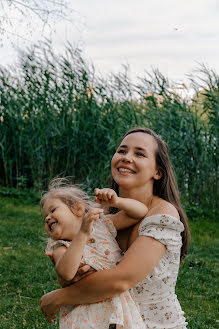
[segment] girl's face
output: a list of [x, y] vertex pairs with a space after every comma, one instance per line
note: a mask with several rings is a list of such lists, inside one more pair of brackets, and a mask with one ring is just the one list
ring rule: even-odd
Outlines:
[[59, 199], [54, 197], [48, 197], [45, 202], [43, 207], [45, 223], [45, 230], [49, 236], [55, 240], [61, 239], [72, 240], [75, 235], [77, 234], [80, 229], [82, 217], [76, 216], [73, 211], [73, 208], [71, 209], [64, 203]]
[[127, 190], [131, 190], [135, 188], [153, 186], [154, 179], [158, 179], [161, 177], [157, 168], [156, 164], [155, 155], [157, 147], [157, 143], [153, 136], [142, 132], [136, 132], [126, 136], [122, 141], [112, 159], [111, 164], [112, 175], [116, 183], [122, 188]]

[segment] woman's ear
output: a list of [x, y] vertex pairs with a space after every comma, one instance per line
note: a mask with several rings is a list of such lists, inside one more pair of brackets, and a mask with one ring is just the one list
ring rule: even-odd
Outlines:
[[83, 202], [77, 202], [72, 205], [74, 206], [71, 206], [71, 210], [73, 213], [75, 215], [79, 217], [83, 216], [85, 212], [85, 206]]
[[159, 180], [163, 175], [162, 171], [159, 169], [158, 169], [155, 174], [153, 178], [156, 180]]

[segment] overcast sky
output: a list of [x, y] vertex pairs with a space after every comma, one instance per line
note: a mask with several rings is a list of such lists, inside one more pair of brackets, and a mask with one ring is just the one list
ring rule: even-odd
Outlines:
[[[132, 77], [142, 76], [144, 71], [152, 68], [157, 68], [171, 79], [179, 82], [185, 79], [187, 74], [197, 67], [199, 63], [204, 63], [219, 72], [219, 0], [186, 0], [182, 1], [170, 0], [113, 0], [109, 1], [91, 0], [71, 0], [74, 11], [71, 19], [73, 23], [61, 22], [55, 25], [56, 31], [53, 35], [54, 48], [58, 51], [63, 51], [66, 40], [82, 48], [85, 57], [93, 62], [98, 71], [104, 74], [110, 71], [117, 72], [121, 70], [122, 64], [129, 64]], [[9, 34], [9, 40], [3, 37], [3, 46], [0, 50], [1, 54], [1, 64], [6, 65], [16, 60], [15, 50], [11, 48], [10, 41], [15, 38]], [[39, 38], [38, 27], [39, 21], [33, 20], [28, 28], [34, 30], [31, 35], [27, 35], [27, 29], [19, 23], [14, 23], [13, 28], [27, 38], [35, 41]], [[23, 47], [28, 43], [21, 41], [18, 46]]]

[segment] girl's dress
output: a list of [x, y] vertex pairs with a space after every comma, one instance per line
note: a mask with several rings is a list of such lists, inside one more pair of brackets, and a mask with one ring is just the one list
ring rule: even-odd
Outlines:
[[[132, 289], [119, 295], [94, 304], [80, 305], [74, 307], [70, 305], [61, 308], [59, 315], [59, 324], [61, 329], [109, 329], [110, 324], [116, 324], [116, 329], [144, 329], [145, 327], [144, 323], [140, 314], [139, 308], [137, 304]], [[114, 267], [122, 258], [121, 250], [118, 245], [115, 239], [117, 232], [111, 220], [101, 215], [99, 220], [93, 223], [92, 232], [88, 242], [85, 246], [83, 255], [82, 262], [88, 264], [97, 271]], [[52, 253], [54, 249], [63, 245], [67, 247], [70, 247], [70, 242], [62, 240], [54, 240], [49, 237], [46, 253]]]
[[140, 307], [140, 311], [145, 324], [145, 328], [150, 329], [185, 329], [187, 324], [182, 310], [175, 293], [175, 288], [180, 262], [180, 252], [182, 244], [181, 232], [184, 230], [184, 226], [182, 222], [173, 216], [161, 214], [147, 217], [142, 221], [139, 227], [139, 235], [151, 237], [159, 241], [166, 246], [166, 251], [164, 255], [155, 267], [152, 273], [148, 276], [134, 288], [134, 293]]

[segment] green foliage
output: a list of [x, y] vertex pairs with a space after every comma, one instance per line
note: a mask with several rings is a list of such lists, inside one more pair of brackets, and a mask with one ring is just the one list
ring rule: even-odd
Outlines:
[[4, 187], [0, 187], [0, 196], [3, 197], [11, 197], [19, 199], [22, 199], [23, 203], [26, 204], [38, 204], [40, 200], [41, 196], [41, 193], [36, 191], [35, 189], [26, 188], [24, 189], [8, 188]]
[[[31, 329], [36, 329], [58, 328], [58, 325], [54, 326], [48, 324], [44, 318], [40, 310], [39, 303], [40, 297], [45, 293], [58, 288], [54, 267], [48, 257], [44, 255], [46, 243], [46, 238], [44, 235], [44, 225], [39, 206], [33, 205], [24, 205], [22, 199], [5, 198], [0, 198], [0, 252], [1, 256], [0, 269], [1, 290], [0, 307], [1, 311], [0, 318], [0, 328], [9, 329], [13, 328], [20, 329], [26, 328]], [[188, 328], [193, 329], [216, 329], [218, 324], [216, 321], [218, 300], [215, 289], [217, 285], [219, 275], [218, 270], [218, 242], [217, 223], [211, 220], [210, 215], [203, 219], [190, 222], [192, 234], [192, 243], [188, 256], [185, 261], [181, 266], [176, 289], [177, 294], [189, 324]]]
[[57, 288], [56, 275], [50, 261], [44, 254], [45, 245], [44, 238], [44, 225], [40, 213], [39, 206], [27, 205], [23, 206], [23, 201], [16, 199], [4, 197], [0, 199], [1, 214], [0, 215], [0, 252], [1, 256], [0, 269], [1, 290], [0, 309], [1, 307], [0, 324], [0, 328], [17, 328], [21, 329], [26, 328], [44, 328], [55, 328], [46, 322], [40, 311], [39, 302], [40, 296], [47, 291]]
[[189, 324], [188, 328], [193, 329], [201, 328], [214, 329], [219, 328], [218, 321], [218, 295], [214, 288], [218, 285], [218, 271], [219, 267], [218, 260], [219, 244], [218, 223], [212, 220], [210, 212], [206, 217], [198, 221], [191, 221], [190, 224], [192, 240], [188, 256], [183, 264], [180, 268], [176, 291], [181, 303], [182, 309], [186, 311], [187, 320]]
[[[138, 85], [133, 85], [129, 78], [127, 69], [115, 75], [109, 75], [107, 79], [97, 76], [93, 67], [85, 62], [80, 51], [69, 46], [64, 56], [55, 56], [49, 43], [41, 48], [37, 47], [20, 54], [20, 61], [17, 68], [1, 68], [0, 74], [0, 184], [8, 188], [28, 189], [33, 188], [37, 191], [42, 191], [50, 179], [56, 176], [73, 176], [76, 182], [82, 183], [88, 188], [92, 189], [96, 186], [105, 186], [109, 184], [110, 170], [110, 160], [122, 135], [132, 126], [147, 126], [155, 130], [168, 143], [182, 196], [186, 203], [196, 209], [201, 208], [216, 209], [216, 198], [218, 175], [218, 136], [219, 82], [218, 75], [202, 66], [195, 77], [190, 77], [197, 94], [201, 88], [203, 96], [200, 103], [181, 97], [171, 86], [167, 78], [156, 70], [140, 79]], [[207, 115], [208, 120], [202, 121], [202, 114]], [[193, 110], [198, 107], [199, 111]]]

